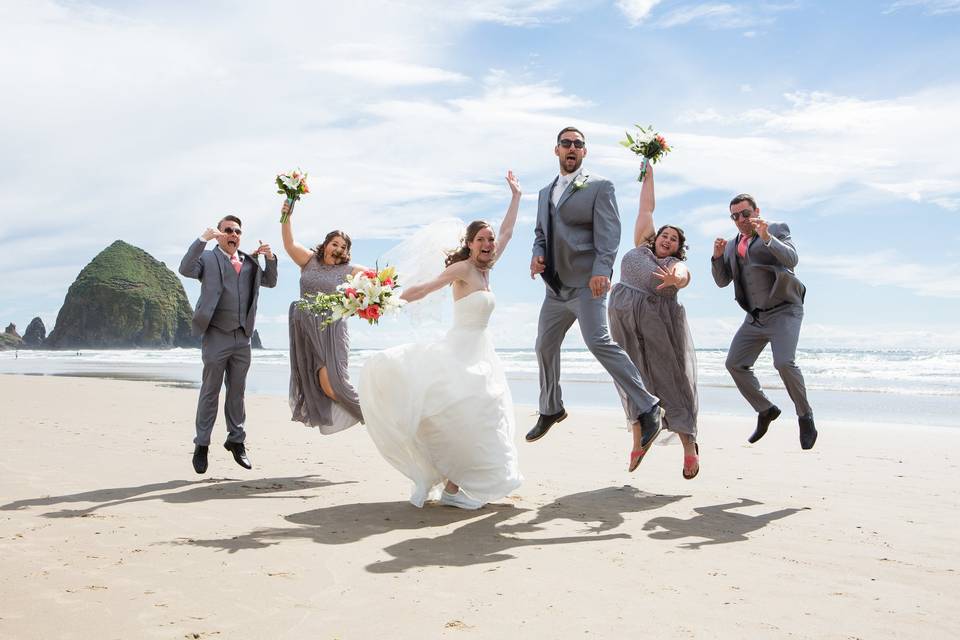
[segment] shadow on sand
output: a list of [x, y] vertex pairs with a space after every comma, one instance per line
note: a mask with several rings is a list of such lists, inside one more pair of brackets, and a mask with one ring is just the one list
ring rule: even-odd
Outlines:
[[0, 510], [21, 510], [29, 507], [58, 505], [66, 503], [96, 503], [80, 509], [65, 509], [43, 513], [45, 517], [55, 518], [84, 517], [106, 508], [131, 503], [155, 500], [173, 504], [181, 504], [221, 500], [263, 498], [308, 499], [313, 496], [275, 494], [352, 483], [353, 481], [335, 483], [310, 475], [306, 476], [271, 478], [253, 480], [219, 479], [213, 478], [195, 481], [172, 481], [128, 487], [100, 489], [60, 496], [52, 496], [16, 501], [0, 506]]
[[[654, 495], [629, 487], [609, 488], [565, 496], [539, 509], [531, 521], [504, 524], [532, 511], [507, 504], [488, 504], [480, 511], [467, 511], [430, 504], [422, 509], [416, 509], [406, 502], [370, 503], [339, 505], [293, 514], [284, 519], [297, 526], [259, 529], [248, 534], [228, 539], [192, 540], [177, 543], [222, 549], [230, 552], [268, 547], [289, 539], [304, 539], [323, 544], [347, 544], [369, 537], [399, 530], [417, 531], [466, 523], [440, 535], [411, 538], [383, 548], [393, 559], [369, 564], [367, 570], [376, 573], [402, 572], [415, 567], [440, 566], [468, 566], [512, 559], [509, 549], [631, 538], [627, 533], [601, 534], [625, 523], [625, 514], [657, 509], [686, 497]], [[584, 535], [552, 537], [520, 537], [516, 534], [543, 531], [545, 524], [557, 520], [568, 520], [588, 524]]]
[[809, 507], [782, 509], [755, 516], [733, 512], [732, 509], [759, 505], [763, 503], [742, 497], [737, 502], [694, 508], [697, 515], [687, 519], [668, 517], [659, 517], [649, 520], [643, 527], [643, 531], [651, 531], [648, 537], [659, 540], [675, 540], [685, 538], [705, 538], [699, 542], [689, 542], [679, 545], [683, 548], [695, 550], [704, 546], [748, 541], [747, 535], [764, 527], [769, 523], [808, 509]]

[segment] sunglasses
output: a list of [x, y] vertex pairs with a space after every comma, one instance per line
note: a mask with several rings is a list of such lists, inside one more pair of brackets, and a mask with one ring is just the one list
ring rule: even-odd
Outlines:
[[583, 149], [585, 146], [585, 141], [578, 139], [574, 140], [566, 139], [561, 139], [558, 143], [558, 145], [566, 149], [568, 149], [572, 146], [578, 149]]
[[242, 235], [242, 230], [238, 227], [227, 227], [222, 229], [222, 233], [229, 235], [234, 234], [238, 236]]
[[754, 209], [748, 209], [738, 212], [734, 212], [730, 214], [730, 218], [736, 222], [738, 219], [738, 217], [742, 217], [745, 220], [751, 217], [754, 212]]

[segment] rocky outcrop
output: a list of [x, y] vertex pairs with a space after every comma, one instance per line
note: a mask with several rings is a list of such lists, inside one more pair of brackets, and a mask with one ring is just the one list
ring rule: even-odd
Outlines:
[[0, 350], [18, 349], [22, 347], [22, 337], [17, 333], [15, 323], [10, 323], [2, 334], [0, 334]]
[[28, 325], [23, 335], [23, 346], [29, 348], [41, 348], [46, 338], [46, 329], [42, 321], [39, 317], [35, 317]]
[[98, 254], [80, 273], [69, 289], [53, 330], [43, 346], [54, 349], [95, 348], [151, 348], [194, 347], [199, 345], [199, 339], [191, 335], [192, 308], [179, 279], [171, 270], [141, 249], [118, 240]]
[[264, 349], [259, 335], [258, 330], [255, 329], [251, 338], [251, 349]]

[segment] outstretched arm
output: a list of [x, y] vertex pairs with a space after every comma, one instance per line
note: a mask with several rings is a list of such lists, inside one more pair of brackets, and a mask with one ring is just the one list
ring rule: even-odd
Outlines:
[[[292, 229], [291, 217], [286, 217], [286, 222], [281, 224], [283, 245], [286, 252], [295, 263], [301, 268], [305, 266], [313, 256], [313, 252], [294, 240]], [[285, 201], [282, 207], [282, 214], [289, 214], [289, 203]]]
[[658, 266], [653, 273], [652, 276], [662, 281], [656, 288], [657, 292], [671, 286], [681, 289], [686, 287], [690, 282], [691, 276], [689, 271], [684, 263], [677, 261], [665, 269]]
[[464, 279], [470, 266], [466, 261], [460, 261], [448, 267], [438, 276], [432, 280], [419, 284], [403, 288], [400, 298], [407, 302], [414, 302], [443, 287], [451, 284], [455, 281]]
[[495, 258], [497, 259], [502, 255], [512, 236], [518, 215], [519, 205], [522, 193], [518, 178], [516, 178], [512, 171], [508, 171], [506, 179], [512, 193], [512, 198], [500, 227], [497, 240], [497, 249]]
[[634, 238], [635, 247], [639, 247], [646, 244], [655, 235], [655, 226], [653, 220], [653, 214], [655, 207], [655, 196], [653, 172], [652, 165], [648, 164], [642, 185], [637, 218], [635, 223]]

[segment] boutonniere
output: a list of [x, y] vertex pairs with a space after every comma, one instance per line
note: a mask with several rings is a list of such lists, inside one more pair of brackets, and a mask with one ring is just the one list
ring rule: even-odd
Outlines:
[[572, 184], [572, 188], [574, 192], [584, 189], [586, 186], [589, 176], [581, 176], [576, 179]]

